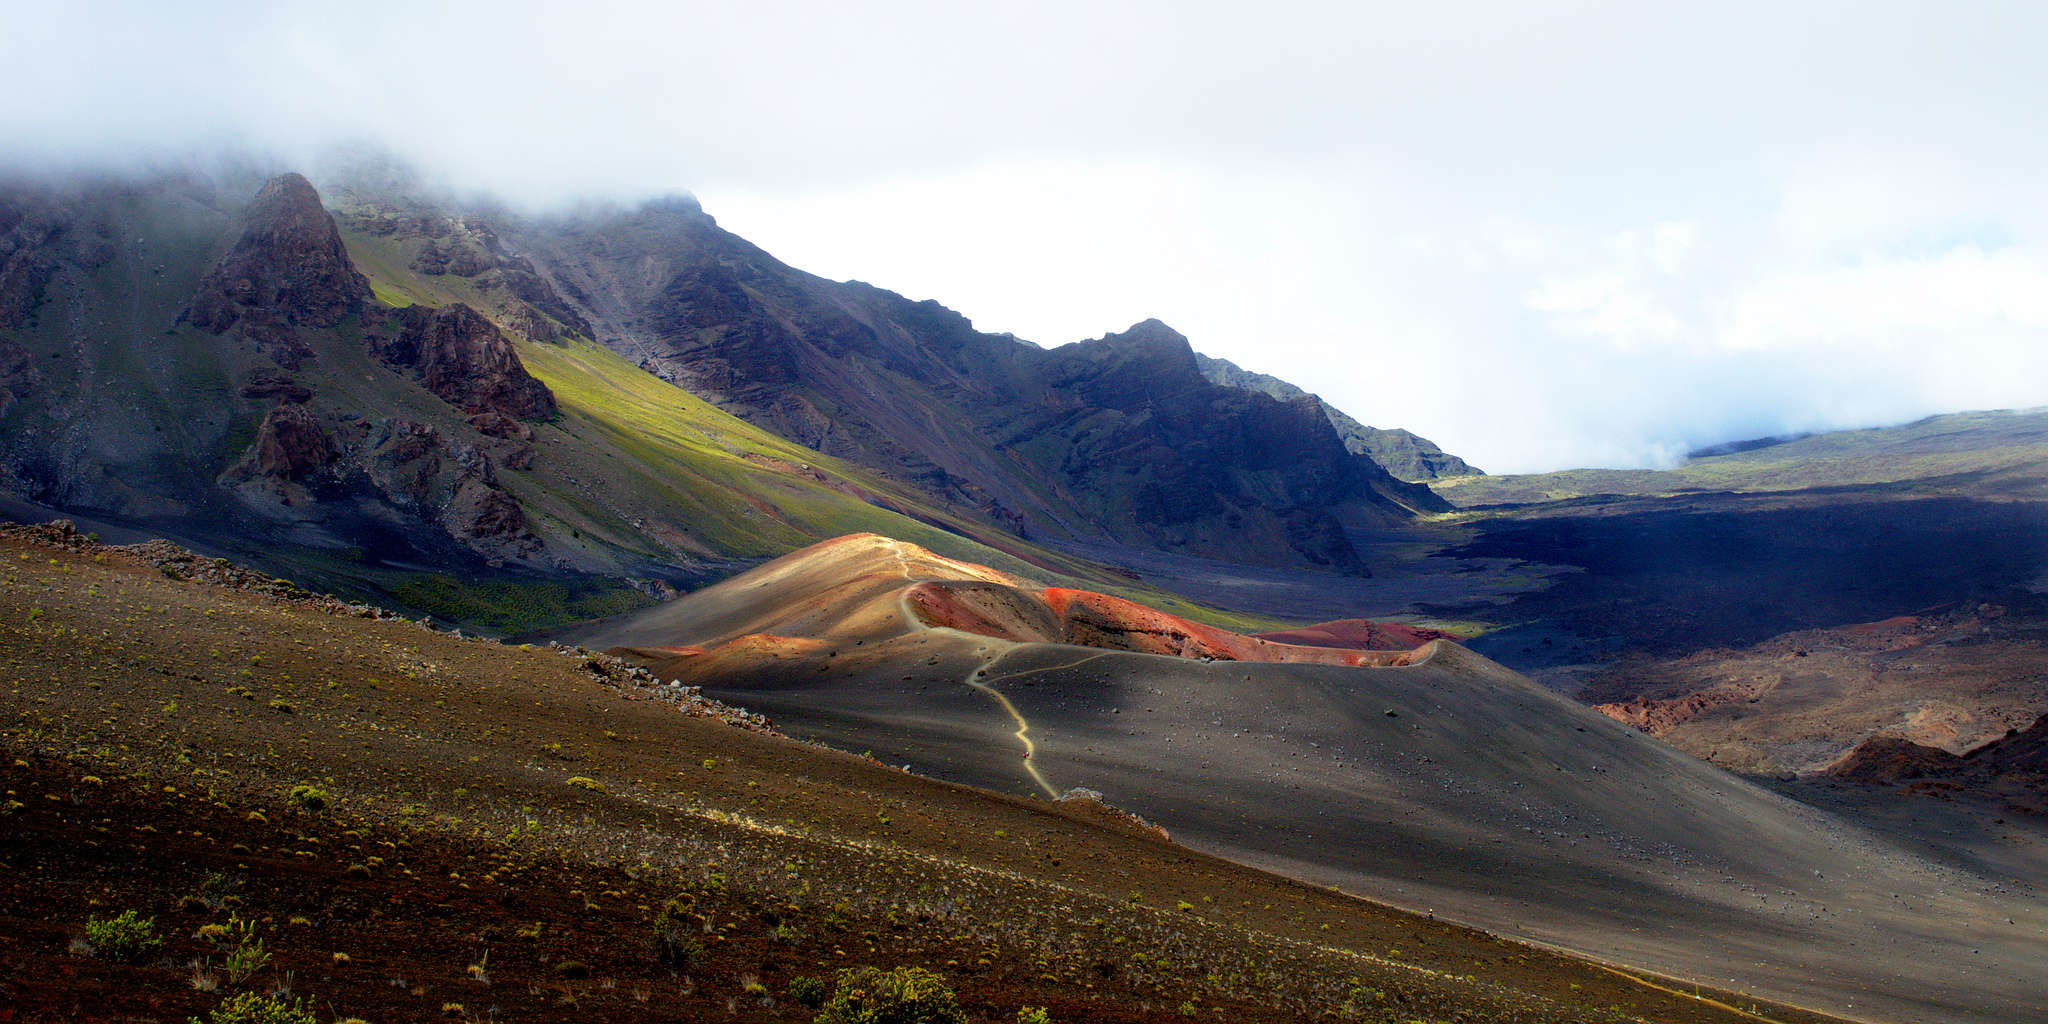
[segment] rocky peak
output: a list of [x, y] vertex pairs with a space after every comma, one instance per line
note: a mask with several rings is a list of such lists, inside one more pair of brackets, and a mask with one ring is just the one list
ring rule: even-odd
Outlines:
[[1095, 400], [1120, 407], [1168, 392], [1182, 391], [1205, 384], [1196, 363], [1195, 354], [1187, 338], [1157, 319], [1147, 319], [1122, 332], [1053, 349], [1057, 363], [1063, 364], [1065, 383], [1081, 387]]
[[460, 303], [440, 308], [413, 306], [396, 315], [396, 332], [371, 338], [373, 352], [390, 366], [409, 369], [433, 393], [470, 414], [499, 413], [520, 420], [545, 420], [557, 412], [552, 392], [525, 370], [514, 346], [489, 319]]
[[245, 229], [238, 241], [200, 283], [182, 318], [204, 329], [220, 334], [244, 319], [295, 326], [331, 327], [360, 310], [371, 294], [367, 281], [352, 265], [333, 219], [321, 204], [319, 194], [303, 176], [289, 172], [266, 182], [244, 213]]

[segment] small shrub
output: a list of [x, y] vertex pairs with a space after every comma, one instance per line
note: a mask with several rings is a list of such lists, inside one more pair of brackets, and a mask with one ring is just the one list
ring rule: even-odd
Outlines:
[[575, 776], [566, 780], [566, 784], [574, 788], [600, 793], [609, 792], [603, 784], [592, 778], [580, 776]]
[[[245, 992], [228, 998], [213, 1009], [209, 1015], [210, 1024], [318, 1024], [313, 1012], [305, 1002], [288, 1000], [264, 993]], [[187, 1019], [193, 1024], [206, 1024], [195, 1017]]]
[[828, 986], [824, 980], [815, 976], [804, 975], [792, 977], [788, 982], [787, 991], [788, 998], [792, 1001], [808, 1008], [815, 1009], [822, 1005], [828, 994]]
[[132, 908], [110, 919], [89, 918], [85, 926], [85, 939], [96, 955], [104, 959], [134, 963], [147, 958], [164, 944], [156, 932], [154, 918], [141, 918]]
[[1047, 1010], [1042, 1007], [1021, 1007], [1017, 1015], [1017, 1024], [1052, 1024]]
[[302, 810], [310, 812], [318, 812], [323, 810], [331, 803], [331, 797], [327, 792], [311, 785], [300, 784], [289, 789], [288, 798], [292, 804]]
[[673, 967], [686, 968], [702, 955], [702, 944], [693, 934], [695, 923], [686, 906], [680, 899], [670, 898], [656, 916], [651, 926], [651, 935], [656, 959]]
[[872, 966], [842, 970], [837, 976], [835, 989], [816, 1019], [816, 1024], [964, 1024], [966, 1018], [956, 1003], [955, 994], [942, 976], [923, 968], [900, 966], [886, 971]]

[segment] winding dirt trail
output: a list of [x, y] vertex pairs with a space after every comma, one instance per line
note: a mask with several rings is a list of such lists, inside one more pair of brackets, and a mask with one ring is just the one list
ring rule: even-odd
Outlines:
[[[909, 591], [907, 586], [899, 595], [899, 609], [907, 627], [917, 632], [945, 632], [974, 637], [977, 642], [1000, 647], [995, 653], [987, 657], [963, 679], [964, 684], [990, 697], [1010, 718], [1016, 727], [1013, 734], [1023, 748], [1022, 765], [1028, 776], [1049, 798], [1057, 799], [1062, 791], [1052, 784], [1037, 768], [1034, 760], [1035, 746], [1029, 734], [1031, 725], [1008, 697], [989, 684], [1005, 679], [1042, 672], [1062, 671], [1117, 652], [1098, 652], [1063, 665], [1017, 671], [1000, 675], [990, 675], [997, 664], [1026, 645], [930, 624], [917, 614], [910, 604]], [[912, 585], [926, 580], [914, 575], [902, 542], [891, 539], [889, 543], [903, 578]]]

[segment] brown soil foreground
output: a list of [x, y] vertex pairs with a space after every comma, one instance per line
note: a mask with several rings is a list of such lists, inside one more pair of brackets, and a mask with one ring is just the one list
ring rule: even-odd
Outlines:
[[[0, 537], [0, 938], [0, 1021], [180, 1020], [207, 1012], [231, 992], [289, 990], [322, 1020], [810, 1020], [816, 1012], [788, 997], [790, 980], [860, 964], [927, 966], [949, 977], [973, 1021], [1013, 1021], [1020, 1005], [1049, 1006], [1054, 1021], [1220, 1020], [1809, 1022], [1829, 1019], [1737, 996], [1634, 977], [1582, 960], [1383, 907], [1184, 849], [1089, 806], [1017, 798], [913, 776], [867, 759], [781, 738], [713, 705], [644, 685], [600, 659], [466, 639], [354, 613], [343, 604], [177, 580], [130, 555], [89, 546], [72, 551]], [[74, 949], [89, 919], [131, 909], [153, 919], [164, 945], [131, 965]], [[682, 966], [655, 959], [649, 922], [673, 898], [702, 952]], [[234, 922], [250, 921], [270, 960], [239, 979], [228, 972]], [[289, 796], [295, 786], [317, 787], [322, 807]]]

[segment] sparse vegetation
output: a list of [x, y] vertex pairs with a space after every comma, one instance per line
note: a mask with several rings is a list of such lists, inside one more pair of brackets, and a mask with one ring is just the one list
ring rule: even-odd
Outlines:
[[300, 784], [291, 788], [288, 793], [288, 798], [292, 804], [301, 810], [317, 813], [324, 810], [332, 800], [326, 791], [311, 785]]
[[954, 991], [942, 976], [921, 967], [901, 966], [886, 970], [870, 966], [842, 970], [837, 976], [835, 988], [818, 1015], [816, 1024], [964, 1024], [965, 1016], [957, 1004]]
[[703, 951], [702, 943], [692, 934], [696, 930], [697, 922], [680, 896], [666, 901], [652, 922], [650, 935], [656, 960], [680, 968], [686, 968], [699, 959]]
[[309, 1004], [303, 1001], [294, 1001], [267, 993], [245, 992], [229, 997], [212, 1010], [204, 1023], [195, 1017], [189, 1019], [194, 1024], [318, 1024]]
[[113, 961], [134, 963], [146, 959], [163, 946], [163, 939], [157, 934], [155, 919], [141, 917], [131, 908], [111, 918], [88, 918], [84, 930], [84, 936], [95, 956]]
[[799, 975], [790, 978], [787, 987], [787, 996], [791, 1001], [812, 1009], [816, 1009], [822, 1006], [830, 991], [828, 984], [820, 977], [809, 975]]

